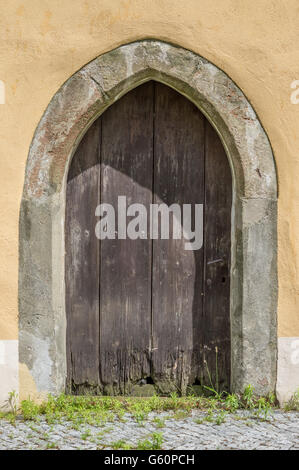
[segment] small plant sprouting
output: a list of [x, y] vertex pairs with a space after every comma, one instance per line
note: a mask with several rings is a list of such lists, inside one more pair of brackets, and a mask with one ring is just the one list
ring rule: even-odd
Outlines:
[[153, 420], [153, 422], [157, 428], [164, 428], [165, 426], [165, 421], [157, 417], [156, 416]]
[[91, 437], [91, 433], [90, 429], [88, 429], [81, 434], [81, 439], [85, 441], [86, 440], [90, 437]]
[[252, 385], [248, 384], [250, 385], [246, 386], [242, 395], [242, 400], [245, 406], [245, 408], [249, 409], [253, 409], [255, 406], [254, 399], [254, 390], [252, 386]]
[[220, 425], [225, 422], [225, 418], [227, 414], [227, 411], [223, 410], [222, 410], [216, 414], [214, 413], [214, 409], [212, 408], [208, 411], [207, 415], [201, 418], [195, 419], [195, 423], [198, 424], [202, 424], [205, 422], [216, 423], [214, 424]]
[[139, 441], [137, 445], [137, 450], [160, 450], [162, 449], [163, 437], [162, 433], [154, 432], [151, 436], [150, 435], [151, 439], [146, 439], [142, 441]]
[[39, 416], [40, 410], [39, 406], [31, 400], [29, 399], [27, 400], [23, 400], [21, 403], [21, 410], [23, 418], [26, 421], [37, 421]]
[[173, 419], [180, 420], [185, 419], [190, 415], [190, 411], [188, 410], [178, 410], [176, 411], [175, 411], [173, 415]]
[[50, 450], [51, 449], [56, 449], [58, 448], [57, 444], [56, 444], [53, 442], [48, 442], [46, 446], [46, 449]]
[[221, 400], [223, 396], [224, 392], [220, 392], [219, 382], [218, 361], [218, 348], [216, 345], [215, 350], [215, 385], [214, 385], [212, 380], [211, 375], [206, 359], [204, 359], [204, 364], [206, 368], [210, 384], [210, 387], [206, 386], [203, 386], [205, 389], [211, 392], [217, 400]]
[[240, 409], [240, 402], [238, 396], [235, 394], [228, 394], [225, 399], [225, 405], [226, 409], [230, 412], [235, 412], [239, 407]]
[[267, 420], [270, 414], [272, 413], [272, 409], [271, 405], [268, 400], [264, 397], [260, 397], [257, 401], [257, 405], [256, 416], [264, 420]]
[[132, 445], [128, 443], [127, 444], [124, 440], [120, 440], [115, 442], [109, 445], [115, 450], [130, 450], [132, 449]]
[[225, 410], [221, 410], [217, 415], [215, 419], [215, 423], [218, 425], [220, 425], [224, 423], [225, 422], [225, 418], [227, 414], [227, 413]]
[[299, 411], [299, 388], [285, 405], [284, 408], [285, 411]]
[[152, 438], [153, 448], [154, 450], [158, 450], [162, 449], [163, 438], [163, 434], [161, 433], [155, 432], [152, 434]]
[[8, 398], [7, 402], [11, 410], [11, 413], [16, 416], [17, 415], [18, 399], [18, 395], [14, 389], [13, 391], [9, 392]]

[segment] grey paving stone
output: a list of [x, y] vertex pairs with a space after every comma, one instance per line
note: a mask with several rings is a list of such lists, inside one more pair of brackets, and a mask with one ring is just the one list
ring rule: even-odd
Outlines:
[[[65, 450], [76, 449], [83, 449], [112, 448], [114, 443], [121, 440], [134, 446], [140, 441], [150, 437], [153, 432], [163, 433], [163, 449], [191, 450], [196, 449], [258, 449], [262, 450], [281, 449], [299, 450], [299, 413], [285, 413], [281, 411], [275, 411], [267, 421], [262, 421], [245, 411], [226, 415], [224, 423], [218, 425], [214, 422], [203, 421], [201, 424], [194, 422], [198, 419], [203, 419], [207, 414], [195, 410], [186, 418], [178, 420], [172, 417], [173, 413], [151, 413], [141, 426], [129, 415], [125, 415], [125, 420], [120, 421], [117, 419], [102, 426], [83, 425], [80, 430], [72, 429], [71, 423], [67, 422], [48, 425], [43, 418], [38, 423], [22, 422], [19, 418], [14, 426], [4, 420], [0, 420], [0, 449], [46, 449], [52, 447]], [[157, 417], [165, 422], [165, 426], [161, 428], [157, 427], [153, 421]]]

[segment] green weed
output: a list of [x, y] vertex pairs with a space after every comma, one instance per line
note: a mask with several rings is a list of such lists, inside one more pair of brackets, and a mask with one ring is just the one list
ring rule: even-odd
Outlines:
[[165, 427], [165, 421], [157, 417], [156, 416], [153, 420], [153, 422], [157, 428], [161, 428]]
[[228, 394], [225, 399], [225, 408], [230, 412], [235, 412], [240, 406], [240, 402], [238, 396], [235, 394]]
[[111, 444], [110, 443], [110, 447], [115, 450], [131, 450], [133, 446], [123, 440], [120, 440], [115, 442]]
[[285, 405], [284, 408], [285, 411], [299, 411], [299, 388]]
[[142, 441], [139, 441], [137, 445], [137, 450], [158, 450], [162, 449], [163, 437], [162, 433], [154, 432], [150, 437], [152, 438], [150, 439], [146, 439]]

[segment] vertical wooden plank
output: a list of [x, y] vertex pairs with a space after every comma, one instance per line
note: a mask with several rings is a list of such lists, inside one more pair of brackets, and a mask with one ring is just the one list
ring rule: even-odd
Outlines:
[[[219, 137], [207, 120], [205, 133], [206, 143], [205, 178], [205, 281], [204, 312], [204, 334], [205, 357], [212, 378], [213, 386], [218, 380], [220, 389], [229, 390], [230, 380], [230, 264], [231, 242], [231, 217], [232, 195], [232, 178], [228, 160]], [[217, 358], [218, 363], [216, 366], [216, 346], [218, 351]], [[209, 381], [206, 373], [205, 381], [208, 385]]]
[[[151, 279], [151, 242], [148, 238], [133, 240], [128, 239], [102, 240], [101, 245], [100, 308], [100, 375], [106, 393], [129, 393], [131, 384], [150, 375], [149, 349], [150, 345]], [[127, 205], [135, 203], [143, 204], [148, 209], [152, 199], [153, 106], [153, 83], [147, 83], [131, 91], [104, 113], [102, 131], [102, 169], [101, 202], [111, 204], [117, 210], [117, 196], [127, 196]]]
[[[153, 283], [152, 304], [153, 326], [153, 377], [162, 392], [177, 391], [186, 392], [186, 387], [195, 381], [202, 368], [200, 361], [200, 351], [203, 339], [202, 320], [203, 260], [203, 249], [192, 251], [185, 250], [185, 240], [159, 240], [153, 240]], [[154, 198], [156, 203], [165, 203], [169, 206], [175, 202], [183, 208], [183, 204], [191, 204], [194, 211], [194, 204], [203, 204], [204, 200], [204, 118], [197, 108], [189, 101], [167, 86], [157, 83], [155, 89], [156, 96], [155, 100], [154, 161]]]
[[68, 176], [66, 195], [66, 224], [65, 239], [66, 253], [65, 258], [67, 330], [67, 362], [68, 368], [67, 389], [75, 393], [82, 393], [87, 389], [97, 391], [99, 383], [99, 242], [95, 235], [95, 210], [99, 201], [100, 165], [99, 161], [100, 147], [101, 121], [99, 118], [87, 132], [83, 138], [72, 160]]
[[[218, 380], [221, 388], [229, 388], [230, 366], [229, 284], [230, 256], [230, 225], [232, 190], [231, 173], [223, 147], [215, 131], [193, 104], [167, 86], [150, 82], [134, 90], [117, 102], [98, 119], [84, 137], [73, 158], [68, 177], [66, 212], [66, 285], [68, 389], [74, 393], [88, 391], [111, 393], [129, 393], [131, 385], [140, 379], [151, 376], [162, 392], [177, 391], [186, 392], [186, 386], [195, 382], [211, 385], [203, 360], [207, 360], [213, 383], [216, 384], [216, 346], [218, 350]], [[194, 251], [185, 251], [185, 240], [153, 240], [148, 239], [138, 240], [104, 240], [100, 243], [95, 236], [95, 208], [101, 202], [111, 203], [116, 210], [118, 196], [127, 196], [127, 206], [135, 202], [145, 205], [149, 213], [149, 203], [182, 204], [204, 204], [204, 248]]]

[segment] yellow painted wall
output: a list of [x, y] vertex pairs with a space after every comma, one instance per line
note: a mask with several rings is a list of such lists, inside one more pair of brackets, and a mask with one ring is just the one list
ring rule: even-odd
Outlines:
[[299, 78], [299, 0], [64, 0], [0, 0], [0, 78], [6, 85], [6, 104], [0, 104], [0, 255], [1, 259], [0, 282], [0, 340], [17, 339], [18, 291], [18, 218], [27, 154], [34, 131], [46, 107], [54, 94], [64, 81], [91, 59], [121, 44], [148, 37], [153, 37], [181, 45], [198, 53], [224, 70], [245, 93], [255, 109], [270, 139], [276, 159], [279, 183], [279, 217], [278, 221], [279, 249], [278, 267], [279, 275], [279, 301], [278, 310], [279, 336], [299, 338], [299, 105], [291, 103], [291, 83]]

